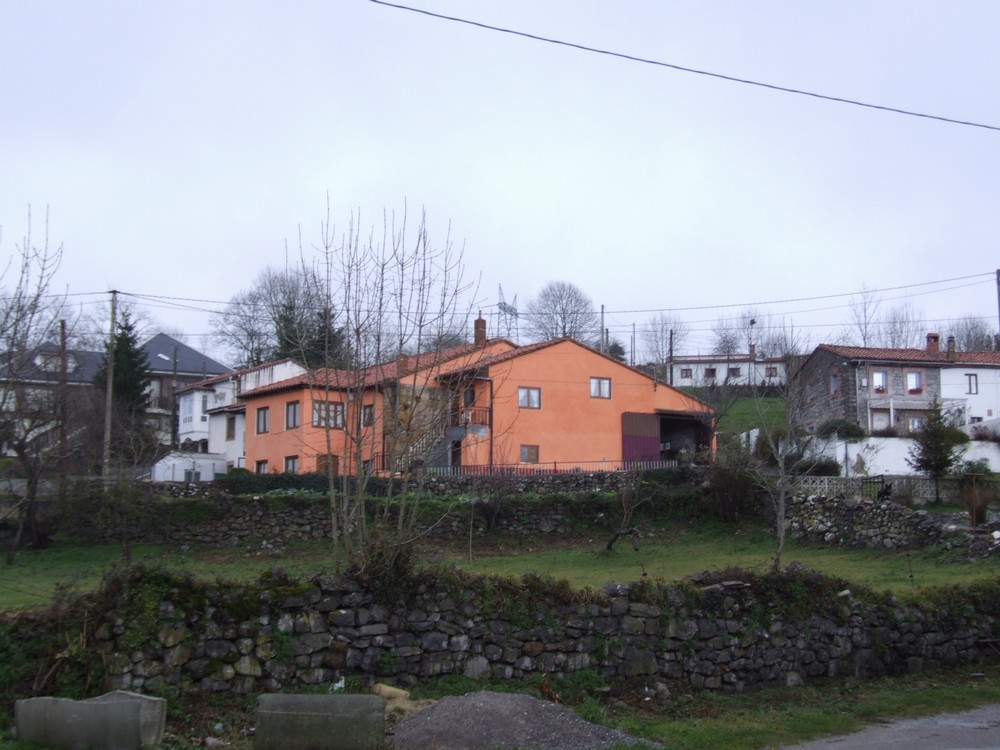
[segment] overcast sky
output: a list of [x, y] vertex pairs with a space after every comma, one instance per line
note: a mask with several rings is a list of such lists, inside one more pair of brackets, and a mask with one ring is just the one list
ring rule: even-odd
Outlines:
[[[0, 254], [8, 257], [27, 229], [27, 207], [33, 206], [36, 240], [48, 206], [51, 238], [65, 247], [58, 287], [92, 303], [113, 289], [158, 300], [149, 310], [168, 329], [205, 348], [211, 314], [268, 266], [282, 267], [301, 230], [306, 243], [316, 240], [328, 195], [338, 224], [359, 210], [364, 220], [379, 220], [383, 210], [426, 209], [433, 242], [450, 235], [465, 248], [466, 272], [480, 279], [477, 303], [495, 328], [499, 289], [522, 309], [548, 280], [571, 281], [606, 309], [606, 325], [624, 342], [658, 310], [671, 310], [693, 329], [686, 352], [709, 351], [713, 321], [750, 305], [805, 332], [813, 344], [835, 340], [847, 319], [848, 295], [864, 286], [883, 290], [886, 307], [907, 298], [935, 331], [947, 332], [949, 319], [975, 314], [997, 328], [997, 224], [1000, 217], [1000, 131], [875, 110], [713, 78], [492, 31], [360, 0], [285, 0], [281, 2], [0, 0]], [[664, 63], [1000, 128], [1000, 3], [990, 0], [843, 0], [824, 2], [781, 0], [479, 0], [412, 0], [412, 7]]]

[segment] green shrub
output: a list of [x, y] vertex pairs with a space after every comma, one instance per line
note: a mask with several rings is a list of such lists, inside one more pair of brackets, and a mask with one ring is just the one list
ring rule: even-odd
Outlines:
[[815, 433], [820, 437], [826, 439], [831, 438], [835, 435], [842, 439], [856, 439], [863, 438], [866, 433], [864, 429], [855, 422], [845, 419], [831, 419], [821, 424]]

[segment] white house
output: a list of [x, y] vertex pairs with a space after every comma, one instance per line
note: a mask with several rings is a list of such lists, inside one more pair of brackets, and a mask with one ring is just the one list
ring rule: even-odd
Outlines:
[[1000, 352], [960, 353], [960, 362], [944, 364], [941, 371], [941, 398], [963, 403], [964, 425], [972, 425], [1000, 417]]
[[749, 353], [738, 354], [681, 355], [673, 357], [669, 364], [668, 384], [677, 387], [700, 387], [713, 385], [781, 385], [785, 382], [786, 372], [786, 360], [780, 357], [762, 357], [756, 353], [755, 349], [752, 345]]
[[240, 393], [294, 377], [305, 372], [305, 368], [293, 360], [285, 359], [205, 379], [177, 391], [179, 420], [178, 443], [180, 448], [159, 461], [153, 469], [152, 478], [156, 481], [208, 481], [232, 469], [244, 467], [244, 443], [245, 409], [238, 399]]

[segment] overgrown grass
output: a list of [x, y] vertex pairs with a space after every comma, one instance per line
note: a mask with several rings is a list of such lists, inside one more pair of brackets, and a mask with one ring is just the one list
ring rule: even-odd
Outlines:
[[765, 426], [772, 430], [779, 428], [785, 422], [785, 404], [784, 399], [777, 397], [763, 397], [759, 399], [749, 398], [738, 398], [733, 403], [720, 417], [717, 430], [729, 434], [740, 434], [752, 429]]
[[[618, 541], [611, 553], [604, 549], [611, 533], [604, 529], [564, 542], [520, 540], [507, 550], [474, 538], [472, 545], [436, 555], [434, 563], [459, 567], [466, 572], [518, 576], [533, 572], [555, 579], [565, 579], [574, 587], [599, 589], [607, 583], [646, 580], [676, 581], [694, 573], [738, 567], [762, 573], [769, 568], [774, 549], [774, 537], [758, 525], [727, 526], [709, 521], [690, 525], [678, 525], [639, 539], [635, 550], [629, 537]], [[960, 552], [867, 550], [801, 544], [788, 540], [783, 561], [798, 561], [815, 570], [881, 591], [890, 591], [903, 597], [917, 589], [991, 579], [1000, 576], [1000, 560], [992, 558], [973, 563], [964, 560]], [[328, 543], [296, 543], [278, 549], [256, 542], [231, 547], [186, 550], [170, 545], [132, 545], [133, 561], [191, 573], [196, 579], [253, 581], [277, 566], [293, 577], [305, 579], [332, 568], [332, 550]], [[46, 604], [72, 590], [91, 591], [99, 582], [104, 572], [122, 564], [121, 549], [115, 545], [80, 545], [58, 540], [50, 549], [20, 552], [14, 565], [0, 569], [0, 611]]]
[[[775, 546], [774, 537], [758, 526], [722, 527], [716, 524], [705, 524], [666, 532], [639, 540], [635, 550], [627, 539], [618, 542], [612, 552], [605, 551], [606, 536], [595, 536], [568, 548], [528, 549], [515, 556], [457, 557], [447, 561], [469, 572], [520, 575], [528, 571], [542, 571], [555, 578], [564, 578], [577, 587], [589, 586], [597, 588], [610, 582], [630, 582], [643, 578], [677, 580], [694, 573], [736, 567], [763, 572], [770, 566]], [[1000, 576], [1000, 561], [992, 558], [974, 563], [962, 561], [960, 553], [853, 549], [799, 544], [790, 540], [786, 544], [783, 560], [787, 563], [794, 560], [818, 571], [881, 591], [890, 591], [903, 596], [921, 586], [936, 586], [990, 579]]]

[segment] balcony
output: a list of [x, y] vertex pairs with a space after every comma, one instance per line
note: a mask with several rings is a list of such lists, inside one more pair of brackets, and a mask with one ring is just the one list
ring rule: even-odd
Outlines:
[[466, 427], [474, 425], [489, 426], [490, 422], [490, 410], [486, 407], [463, 407], [452, 412], [451, 422], [450, 427]]

